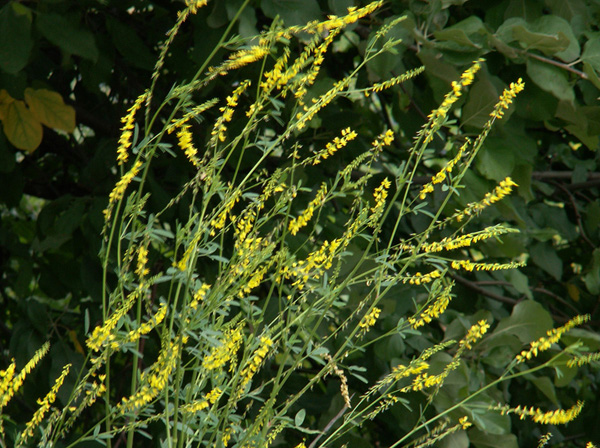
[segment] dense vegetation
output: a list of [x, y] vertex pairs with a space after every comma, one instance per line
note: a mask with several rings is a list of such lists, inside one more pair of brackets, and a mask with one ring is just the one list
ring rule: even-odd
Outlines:
[[[169, 304], [171, 321], [198, 338], [197, 349], [207, 351], [224, 334], [232, 336], [244, 319], [245, 362], [256, 358], [261, 370], [238, 412], [258, 422], [272, 422], [249, 405], [272, 374], [290, 367], [290, 379], [280, 391], [291, 398], [311, 380], [315, 385], [290, 405], [287, 426], [272, 445], [291, 446], [317, 438], [311, 431], [341, 427], [346, 397], [356, 401], [400, 364], [408, 364], [442, 341], [466, 341], [463, 345], [444, 347], [430, 361], [435, 374], [457, 356], [461, 363], [434, 394], [411, 390], [406, 400], [350, 429], [338, 440], [354, 446], [391, 446], [420, 424], [449, 409], [486, 385], [491, 385], [459, 413], [447, 412], [453, 421], [430, 437], [444, 433], [464, 415], [474, 426], [447, 434], [442, 446], [534, 446], [543, 434], [552, 433], [551, 446], [581, 446], [600, 439], [597, 361], [567, 366], [567, 359], [599, 351], [598, 310], [600, 291], [600, 176], [598, 172], [600, 69], [600, 7], [594, 1], [391, 1], [332, 36], [322, 63], [311, 53], [308, 67], [321, 65], [300, 96], [308, 106], [361, 66], [349, 89], [299, 127], [294, 93], [265, 95], [265, 114], [250, 128], [245, 114], [237, 111], [221, 130], [213, 125], [231, 107], [258, 102], [261, 79], [287, 52], [290, 63], [329, 35], [303, 31], [275, 37], [264, 57], [219, 77], [206, 73], [237, 52], [260, 44], [254, 35], [327, 18], [368, 2], [299, 0], [228, 1], [211, 3], [186, 17], [157, 72], [156, 63], [184, 4], [176, 2], [9, 2], [0, 9], [0, 163], [1, 369], [7, 369], [14, 357], [18, 371], [50, 340], [49, 352], [2, 411], [6, 447], [21, 432], [67, 364], [73, 365], [57, 395], [56, 407], [66, 406], [93, 350], [90, 337], [147, 277], [152, 278], [145, 301], [128, 313], [122, 333], [153, 319], [158, 329], [162, 303]], [[324, 268], [303, 293], [294, 274], [284, 275], [290, 289], [275, 289], [282, 279], [273, 276], [254, 285], [249, 277], [230, 287], [250, 302], [234, 301], [213, 334], [199, 337], [215, 321], [176, 316], [172, 296], [193, 302], [195, 295], [173, 295], [174, 285], [207, 294], [230, 270], [244, 232], [232, 216], [248, 217], [269, 185], [284, 197], [269, 203], [260, 228], [288, 252], [272, 262], [284, 268], [288, 256], [307, 257], [325, 241], [343, 241], [336, 267]], [[135, 391], [136, 375], [163, 355], [165, 331], [154, 332], [110, 358], [112, 406]], [[287, 366], [282, 343], [267, 358], [263, 330], [287, 306], [307, 319], [311, 329], [286, 343], [306, 355], [298, 365]], [[557, 344], [527, 367], [534, 370], [493, 383], [530, 343], [583, 314], [591, 317], [559, 340], [572, 351], [560, 358]], [[546, 426], [514, 412], [491, 412], [490, 405], [531, 406], [547, 411], [577, 407], [579, 400], [586, 401], [580, 416], [566, 426]], [[486, 234], [477, 244], [457, 246], [451, 256], [389, 259], [391, 247], [409, 252], [460, 235]], [[431, 111], [443, 109], [448, 94], [475, 64], [479, 69], [469, 85], [465, 82], [447, 115], [435, 115], [431, 141], [415, 140]], [[452, 300], [444, 315], [416, 329], [413, 320], [451, 286]], [[107, 409], [98, 404], [83, 411], [66, 440], [72, 442], [98, 422]], [[505, 89], [514, 94], [519, 78], [526, 86], [490, 128], [490, 116]], [[460, 223], [455, 214], [492, 192], [499, 201]], [[139, 195], [114, 195], [117, 181], [142, 172]], [[452, 259], [503, 265], [525, 263], [517, 269], [454, 269]], [[491, 328], [468, 352], [466, 334], [484, 319]], [[198, 264], [170, 267], [196, 245], [200, 251]], [[138, 429], [161, 438], [167, 426], [153, 421]], [[272, 268], [267, 246], [252, 247], [253, 255]], [[154, 137], [188, 112], [195, 118], [172, 127], [157, 144]], [[400, 261], [402, 275], [390, 287], [387, 268]], [[435, 282], [420, 281], [414, 271], [431, 272], [443, 272]], [[133, 441], [133, 416], [119, 422]], [[460, 161], [437, 186], [431, 178]], [[465, 145], [475, 156], [470, 166], [459, 150]], [[202, 229], [200, 210], [216, 212]], [[219, 152], [222, 137], [241, 141]], [[118, 153], [130, 137], [130, 160]], [[144, 166], [133, 174], [134, 160], [142, 154]], [[349, 233], [349, 217], [364, 227]], [[374, 147], [377, 157], [355, 160]], [[191, 153], [185, 142], [193, 141], [199, 153]], [[219, 206], [227, 211], [219, 228]], [[143, 95], [152, 84], [152, 101]], [[293, 219], [304, 215], [307, 227]], [[390, 78], [397, 82], [374, 89]], [[553, 368], [536, 369], [552, 360]], [[256, 430], [266, 438], [270, 428]]]

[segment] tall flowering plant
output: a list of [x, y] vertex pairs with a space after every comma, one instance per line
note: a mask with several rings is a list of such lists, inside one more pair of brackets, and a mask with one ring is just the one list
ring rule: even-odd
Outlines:
[[[444, 212], [462, 185], [462, 181], [492, 127], [525, 85], [520, 79], [504, 90], [480, 135], [451, 150], [455, 155], [421, 187], [414, 188], [430, 144], [446, 124], [453, 106], [467, 91], [485, 61], [479, 59], [466, 69], [408, 147], [402, 165], [391, 170], [386, 150], [400, 138], [393, 126], [365, 140], [355, 128], [344, 126], [322, 146], [306, 137], [317, 130], [319, 114], [341, 99], [368, 104], [382, 92], [421, 74], [422, 67], [372, 85], [361, 85], [360, 77], [369, 62], [398, 43], [387, 35], [402, 19], [389, 22], [376, 33], [351, 71], [325, 88], [317, 83], [328, 53], [345, 28], [376, 12], [383, 2], [377, 1], [362, 8], [349, 8], [346, 15], [290, 28], [275, 22], [271, 28], [248, 42], [224, 37], [215, 49], [237, 47], [226, 59], [209, 67], [209, 59], [190, 81], [176, 85], [160, 103], [153, 89], [179, 28], [207, 2], [188, 1], [161, 50], [150, 88], [134, 101], [124, 118], [116, 156], [121, 173], [105, 208], [102, 321], [88, 333], [86, 362], [63, 406], [56, 405], [56, 395], [70, 369], [67, 365], [29, 423], [13, 439], [15, 445], [70, 446], [94, 440], [109, 446], [138, 446], [149, 435], [157, 446], [342, 446], [349, 434], [393, 408], [408, 407], [415, 423], [392, 446], [427, 446], [477, 425], [477, 396], [500, 383], [562, 362], [589, 363], [599, 355], [583, 353], [579, 345], [556, 351], [561, 335], [588, 318], [581, 315], [525, 348], [497, 376], [444, 409], [433, 409], [433, 401], [491, 328], [486, 318], [474, 321], [458, 341], [448, 340], [422, 348], [414, 358], [388, 366], [388, 374], [361, 388], [350, 384], [363, 368], [355, 357], [379, 339], [417, 334], [447, 311], [453, 296], [452, 270], [504, 270], [522, 267], [523, 261], [489, 262], [469, 259], [459, 250], [518, 230], [502, 225], [467, 231], [479, 214], [518, 187], [509, 177], [479, 200], [451, 213]], [[164, 207], [154, 208], [149, 181], [155, 161], [165, 157], [186, 158], [190, 176]], [[385, 305], [398, 285], [411, 285], [424, 291], [405, 316], [375, 339], [369, 336], [384, 314]], [[317, 420], [300, 405], [311, 390], [334, 380], [339, 384], [340, 402], [328, 404], [337, 411], [328, 423]], [[570, 409], [547, 411], [500, 403], [485, 409], [489, 413], [512, 414], [541, 423], [567, 423], [581, 411], [583, 402]], [[46, 345], [17, 376], [14, 364], [1, 372], [0, 409], [14, 396], [27, 374], [48, 350]], [[317, 186], [308, 181], [315, 166], [330, 163], [342, 152], [348, 161]], [[421, 233], [405, 234], [402, 223], [414, 214], [428, 219]], [[224, 98], [205, 98], [203, 92], [218, 83], [230, 89]], [[433, 212], [425, 211], [439, 184], [445, 193]], [[167, 216], [184, 203], [185, 219], [174, 222]], [[77, 424], [83, 413], [99, 417], [89, 428]], [[544, 350], [553, 354], [536, 365], [529, 365]], [[410, 407], [416, 393], [423, 398], [420, 409]], [[442, 367], [432, 361], [442, 353], [447, 361]], [[291, 52], [294, 39], [300, 39], [299, 53]], [[127, 367], [126, 385], [118, 374]], [[452, 231], [438, 238], [441, 229]]]

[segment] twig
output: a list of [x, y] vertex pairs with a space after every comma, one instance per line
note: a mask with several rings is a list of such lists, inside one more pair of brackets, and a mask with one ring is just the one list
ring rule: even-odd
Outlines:
[[589, 79], [587, 74], [568, 65], [536, 54], [530, 53], [526, 51], [521, 51], [524, 55], [548, 64], [553, 65], [560, 68], [571, 72], [575, 74], [581, 78], [586, 80]]
[[477, 285], [476, 283], [454, 273], [448, 274], [456, 281], [481, 294], [501, 302], [513, 305], [516, 305], [520, 301], [513, 299], [497, 294], [487, 290]]
[[335, 422], [341, 418], [348, 408], [345, 404], [343, 407], [332, 419], [325, 427], [321, 433], [311, 442], [308, 448], [314, 448], [319, 439], [328, 432], [331, 427], [335, 424]]

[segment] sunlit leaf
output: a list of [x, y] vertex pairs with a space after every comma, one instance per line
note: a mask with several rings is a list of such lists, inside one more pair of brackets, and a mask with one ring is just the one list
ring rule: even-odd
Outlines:
[[65, 104], [60, 94], [46, 89], [41, 89], [35, 90], [27, 87], [24, 95], [28, 106], [35, 117], [43, 124], [51, 128], [61, 130], [67, 132], [73, 132], [75, 125], [75, 111], [73, 107]]

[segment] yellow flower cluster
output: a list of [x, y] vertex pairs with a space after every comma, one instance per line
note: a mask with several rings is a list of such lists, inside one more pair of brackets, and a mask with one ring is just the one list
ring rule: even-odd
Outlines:
[[262, 45], [254, 45], [247, 49], [240, 50], [229, 57], [224, 63], [217, 67], [210, 67], [208, 71], [210, 75], [209, 80], [221, 75], [221, 76], [225, 75], [230, 71], [235, 70], [262, 59], [267, 55], [268, 55], [270, 50], [268, 46]]
[[186, 0], [186, 5], [188, 9], [189, 9], [191, 14], [196, 14], [198, 9], [202, 7], [207, 5], [208, 1], [209, 0]]
[[547, 331], [546, 336], [544, 336], [535, 341], [531, 342], [529, 350], [522, 351], [516, 358], [517, 362], [521, 363], [532, 358], [537, 356], [539, 352], [548, 350], [551, 346], [559, 341], [563, 335], [574, 327], [582, 324], [586, 322], [590, 319], [590, 315], [579, 315], [570, 320], [564, 325], [560, 327]]
[[391, 183], [387, 177], [381, 182], [379, 187], [376, 188], [373, 194], [375, 202], [375, 206], [370, 209], [371, 213], [369, 219], [368, 226], [375, 227], [384, 210], [386, 200]]
[[122, 199], [126, 190], [128, 186], [139, 172], [143, 164], [141, 160], [137, 160], [131, 169], [126, 173], [123, 176], [117, 183], [116, 185], [109, 195], [109, 203], [107, 208], [103, 212], [105, 220], [109, 220], [112, 214], [112, 210], [114, 206], [114, 204]]
[[484, 197], [484, 199], [478, 202], [469, 204], [464, 210], [454, 215], [453, 217], [457, 222], [461, 222], [466, 217], [474, 216], [478, 214], [487, 207], [494, 203], [499, 201], [512, 192], [512, 187], [518, 186], [510, 177], [506, 177], [492, 192], [488, 192]]
[[577, 404], [567, 410], [558, 409], [553, 411], [544, 412], [538, 408], [519, 406], [515, 408], [511, 408], [507, 406], [501, 406], [493, 408], [492, 409], [500, 411], [502, 415], [513, 413], [519, 415], [520, 419], [523, 420], [527, 417], [531, 417], [534, 422], [544, 424], [558, 425], [559, 424], [565, 424], [575, 419], [579, 414], [584, 406], [584, 402], [578, 400]]
[[142, 290], [143, 284], [140, 284], [136, 290], [132, 292], [125, 303], [119, 308], [105, 321], [104, 325], [96, 327], [86, 341], [86, 345], [93, 351], [97, 352], [108, 342], [115, 341], [116, 337], [113, 331], [119, 321], [133, 306], [136, 300], [140, 295]]
[[453, 81], [451, 84], [452, 90], [445, 96], [443, 101], [439, 108], [436, 109], [428, 116], [429, 120], [424, 129], [418, 135], [424, 137], [423, 144], [427, 144], [432, 141], [435, 133], [447, 115], [448, 112], [452, 106], [460, 97], [464, 88], [473, 83], [474, 79], [474, 75], [478, 72], [484, 59], [479, 59], [473, 63], [473, 65], [462, 74], [459, 81]]
[[224, 142], [226, 138], [225, 133], [228, 127], [224, 125], [232, 120], [234, 111], [237, 105], [241, 94], [249, 87], [251, 83], [249, 80], [245, 80], [233, 91], [231, 95], [226, 97], [226, 106], [221, 107], [219, 110], [222, 114], [215, 122], [211, 135], [210, 144], [214, 146], [219, 142]]
[[322, 161], [333, 155], [337, 150], [341, 149], [346, 146], [349, 141], [353, 140], [357, 137], [357, 133], [349, 127], [342, 130], [341, 133], [341, 137], [335, 137], [333, 141], [326, 144], [326, 148], [320, 151], [312, 157], [304, 161], [303, 164], [307, 164], [305, 163], [311, 160], [313, 165], [317, 165]]
[[374, 326], [382, 310], [376, 307], [373, 307], [371, 311], [360, 320], [359, 327], [367, 332], [370, 327]]
[[232, 364], [228, 370], [233, 371], [235, 362], [235, 356], [243, 340], [242, 334], [243, 330], [243, 326], [240, 324], [233, 328], [226, 330], [221, 340], [219, 341], [220, 345], [212, 349], [209, 355], [205, 356], [202, 362], [203, 368], [209, 371], [219, 369], [224, 366], [227, 362], [232, 361]]
[[269, 337], [261, 336], [259, 348], [254, 353], [241, 372], [241, 379], [237, 395], [238, 399], [244, 391], [245, 388], [259, 369], [266, 358], [270, 348], [273, 346], [273, 342]]
[[471, 326], [466, 335], [459, 343], [459, 347], [466, 349], [471, 349], [473, 344], [483, 337], [490, 327], [486, 320], [480, 320], [475, 324]]
[[118, 164], [121, 165], [127, 162], [129, 156], [128, 151], [132, 144], [132, 137], [136, 112], [140, 109], [143, 102], [148, 98], [149, 92], [146, 91], [136, 99], [133, 105], [128, 110], [126, 115], [121, 120], [123, 126], [121, 129], [121, 134], [118, 142], [117, 157]]
[[596, 352], [598, 353], [593, 353], [573, 358], [567, 362], [567, 366], [571, 368], [575, 366], [581, 367], [582, 366], [591, 362], [600, 360], [600, 352]]
[[63, 383], [70, 370], [71, 364], [67, 364], [63, 369], [61, 375], [56, 380], [54, 385], [45, 397], [37, 402], [40, 406], [34, 414], [31, 420], [27, 423], [25, 428], [19, 436], [17, 445], [19, 446], [25, 443], [29, 438], [33, 436], [35, 429], [39, 428], [42, 420], [49, 409], [56, 399], [56, 394]]
[[302, 108], [303, 112], [297, 112], [296, 117], [297, 121], [295, 125], [288, 128], [285, 134], [291, 134], [294, 128], [300, 130], [304, 128], [308, 122], [312, 120], [316, 114], [334, 100], [337, 95], [345, 89], [347, 88], [350, 82], [350, 78], [348, 77], [335, 82], [332, 88], [317, 99], [313, 99], [313, 105], [309, 107], [305, 105]]
[[315, 21], [311, 22], [303, 26], [290, 27], [289, 31], [292, 33], [304, 32], [315, 33], [322, 33], [326, 31], [347, 26], [356, 22], [361, 18], [369, 14], [378, 8], [381, 7], [384, 2], [383, 0], [379, 0], [371, 3], [362, 8], [348, 7], [348, 14], [344, 16], [340, 17], [333, 15], [328, 16], [328, 20], [322, 21], [323, 22]]
[[489, 271], [504, 270], [513, 269], [524, 266], [525, 262], [514, 262], [502, 264], [498, 263], [474, 263], [468, 260], [453, 260], [450, 266], [454, 269], [463, 269], [470, 272], [475, 271], [483, 271], [481, 270]]
[[501, 119], [504, 114], [504, 110], [509, 108], [510, 105], [513, 101], [517, 94], [523, 90], [525, 85], [521, 78], [519, 78], [516, 83], [511, 83], [508, 89], [505, 89], [499, 99], [501, 100], [496, 104], [494, 110], [489, 114], [493, 118]]
[[297, 280], [292, 285], [302, 289], [310, 278], [318, 280], [324, 271], [330, 268], [337, 253], [338, 248], [342, 247], [342, 239], [336, 239], [331, 242], [325, 241], [319, 249], [310, 253], [308, 257], [304, 260], [292, 263], [291, 269], [287, 266], [282, 267], [282, 276], [288, 279], [294, 276]]
[[431, 375], [427, 373], [423, 373], [414, 378], [412, 384], [401, 389], [401, 391], [405, 393], [411, 391], [420, 391], [434, 386], [438, 386], [442, 384], [445, 378], [445, 375]]
[[[423, 246], [422, 245], [421, 252], [426, 253], [431, 253], [440, 252], [444, 250], [451, 250], [464, 247], [467, 247], [480, 241], [508, 233], [515, 233], [519, 230], [496, 225], [498, 226], [491, 226], [481, 231], [455, 237], [446, 237], [438, 242], [433, 242]], [[399, 246], [404, 250], [409, 250], [412, 252], [416, 251], [416, 247], [412, 245], [403, 243]]]
[[199, 400], [188, 403], [181, 407], [180, 410], [182, 413], [193, 414], [205, 409], [206, 409], [211, 405], [218, 401], [222, 394], [222, 390], [217, 387], [212, 390], [203, 398]]
[[471, 140], [467, 138], [464, 144], [460, 147], [458, 152], [455, 157], [451, 160], [434, 176], [433, 176], [431, 181], [423, 186], [419, 194], [419, 198], [424, 201], [426, 195], [434, 190], [434, 185], [443, 182], [446, 178], [448, 173], [452, 172], [455, 165], [459, 162], [467, 148], [471, 144]]
[[320, 208], [324, 204], [327, 193], [327, 184], [323, 182], [315, 197], [309, 204], [299, 217], [293, 219], [289, 221], [288, 229], [292, 235], [296, 235], [298, 231], [302, 228], [306, 226], [312, 217], [316, 208]]
[[136, 271], [135, 271], [138, 276], [142, 277], [148, 274], [150, 270], [146, 266], [148, 262], [148, 253], [149, 253], [147, 244], [141, 244], [138, 250], [138, 257]]
[[[2, 414], [2, 410], [10, 401], [14, 395], [21, 387], [26, 377], [46, 354], [49, 352], [50, 345], [47, 341], [41, 348], [36, 351], [34, 355], [26, 364], [15, 378], [16, 364], [14, 358], [6, 370], [0, 370], [0, 414]], [[0, 441], [3, 434], [4, 434], [3, 419], [0, 419]]]
[[450, 302], [452, 285], [449, 285], [439, 294], [434, 303], [426, 308], [425, 311], [421, 312], [417, 318], [410, 316], [408, 321], [412, 328], [416, 329], [422, 326], [443, 314]]
[[417, 285], [426, 284], [431, 282], [435, 279], [441, 277], [441, 272], [437, 270], [424, 274], [418, 272], [411, 276], [407, 276], [399, 278], [404, 284], [408, 283], [412, 285]]
[[192, 141], [193, 136], [190, 130], [191, 125], [187, 124], [183, 124], [177, 131], [178, 145], [184, 152], [189, 161], [196, 167], [200, 167], [200, 161], [197, 156], [197, 150], [194, 145]]
[[191, 302], [189, 303], [189, 307], [194, 310], [196, 309], [199, 303], [203, 301], [206, 297], [211, 287], [212, 286], [206, 283], [203, 283], [201, 287], [196, 291]]
[[215, 236], [216, 230], [221, 229], [225, 226], [225, 223], [228, 215], [239, 200], [241, 195], [241, 191], [239, 189], [235, 189], [225, 203], [222, 210], [215, 219], [211, 220], [210, 224], [212, 228], [210, 232], [210, 236]]
[[161, 391], [167, 386], [171, 373], [178, 360], [179, 356], [180, 345], [178, 341], [165, 341], [159, 355], [157, 360], [149, 370], [142, 373], [140, 379], [140, 386], [138, 391], [129, 397], [124, 397], [121, 402], [117, 405], [117, 409], [122, 413], [133, 412], [139, 409], [156, 398]]
[[126, 343], [134, 342], [138, 340], [143, 335], [147, 334], [159, 325], [164, 319], [166, 315], [167, 309], [167, 304], [162, 302], [155, 315], [147, 322], [146, 322], [141, 325], [136, 329], [130, 331], [125, 337], [122, 341], [117, 341], [113, 340], [110, 344], [111, 349], [116, 350], [121, 346]]

